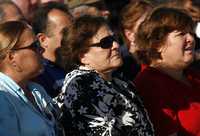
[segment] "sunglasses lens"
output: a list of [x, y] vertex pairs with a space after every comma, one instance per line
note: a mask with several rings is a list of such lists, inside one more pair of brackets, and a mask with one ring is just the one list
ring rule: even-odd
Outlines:
[[113, 36], [109, 36], [104, 38], [100, 41], [101, 47], [102, 48], [106, 49], [112, 47], [114, 41], [116, 41], [114, 37]]

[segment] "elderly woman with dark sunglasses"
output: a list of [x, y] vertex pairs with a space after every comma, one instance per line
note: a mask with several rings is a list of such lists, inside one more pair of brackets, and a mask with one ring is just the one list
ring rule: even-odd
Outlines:
[[63, 111], [63, 115], [62, 122], [68, 135], [79, 136], [122, 136], [126, 135], [145, 136], [153, 136], [154, 131], [140, 99], [136, 94], [134, 86], [129, 82], [123, 81], [120, 79], [112, 76], [112, 72], [117, 68], [122, 65], [122, 60], [119, 51], [119, 45], [115, 39], [105, 20], [100, 17], [84, 16], [77, 19], [64, 35], [64, 37], [60, 51], [63, 62], [63, 66], [65, 66], [66, 70], [73, 70], [66, 75], [62, 92], [57, 99]]
[[62, 131], [59, 131], [56, 119], [58, 117], [59, 113], [55, 104], [51, 101], [50, 97], [46, 94], [44, 89], [39, 85], [33, 82], [28, 81], [39, 74], [42, 68], [40, 61], [40, 57], [41, 49], [37, 41], [35, 41], [35, 37], [30, 26], [22, 22], [15, 21], [11, 21], [1, 24], [0, 25], [0, 102], [1, 106], [0, 115], [0, 136], [58, 136], [60, 133], [62, 136]]

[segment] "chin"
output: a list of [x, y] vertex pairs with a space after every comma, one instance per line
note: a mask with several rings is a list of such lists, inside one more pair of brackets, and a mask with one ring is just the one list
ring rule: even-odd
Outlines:
[[34, 70], [36, 71], [32, 72], [31, 77], [33, 78], [41, 74], [44, 70], [43, 66], [42, 65], [36, 69]]
[[185, 63], [187, 66], [191, 64], [194, 60], [193, 56], [192, 58], [191, 58], [186, 61], [185, 62]]
[[121, 65], [122, 67], [123, 62], [122, 61], [117, 63], [116, 62], [113, 66], [114, 71], [115, 70], [119, 68]]
[[121, 60], [117, 62], [113, 65], [116, 67], [117, 68], [123, 65], [123, 61]]
[[181, 70], [188, 68], [188, 66], [194, 61], [188, 61], [186, 62], [180, 66], [181, 68], [179, 69], [183, 69]]
[[118, 67], [119, 67], [123, 65], [123, 61], [121, 57], [117, 60], [116, 61], [116, 65], [118, 65]]

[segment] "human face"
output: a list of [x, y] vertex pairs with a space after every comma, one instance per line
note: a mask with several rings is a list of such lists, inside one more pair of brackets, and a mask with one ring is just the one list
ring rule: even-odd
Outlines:
[[170, 68], [181, 70], [182, 70], [188, 66], [193, 60], [194, 56], [194, 53], [195, 43], [193, 34], [189, 33], [184, 33], [180, 31], [176, 31], [176, 30], [168, 34], [166, 41], [164, 45], [160, 50], [161, 50], [161, 56], [162, 58], [161, 63]]
[[83, 54], [81, 60], [82, 63], [97, 71], [101, 73], [105, 73], [110, 72], [122, 65], [122, 59], [119, 52], [119, 44], [115, 41], [112, 42], [110, 48], [103, 48], [100, 46], [92, 46], [97, 43], [101, 43], [101, 39], [102, 39], [111, 35], [113, 35], [109, 28], [107, 26], [103, 26], [98, 30], [97, 34], [92, 37], [91, 42], [91, 46], [89, 46], [89, 48], [88, 52]]
[[146, 13], [138, 19], [135, 23], [135, 24], [130, 33], [130, 36], [127, 37], [130, 43], [130, 45], [128, 45], [128, 49], [130, 53], [134, 55], [138, 48], [136, 44], [135, 43], [135, 34], [137, 33], [139, 25], [144, 21], [147, 15], [147, 13]]
[[18, 45], [12, 49], [15, 55], [15, 61], [18, 71], [23, 77], [28, 79], [32, 78], [36, 76], [40, 73], [42, 69], [40, 49], [36, 49], [35, 37], [31, 29], [26, 29], [22, 34]]
[[[61, 46], [62, 34], [63, 29], [70, 26], [72, 22], [71, 18], [63, 12], [59, 10], [55, 9], [54, 9], [49, 13], [48, 18], [50, 23], [51, 21], [51, 24], [49, 28], [48, 29], [49, 33], [47, 37], [48, 37], [47, 43], [48, 45], [46, 49], [45, 47], [45, 51], [44, 53], [50, 58], [46, 58], [54, 62], [56, 58], [55, 57], [55, 53], [57, 48]], [[44, 56], [45, 58], [47, 57], [45, 56]]]

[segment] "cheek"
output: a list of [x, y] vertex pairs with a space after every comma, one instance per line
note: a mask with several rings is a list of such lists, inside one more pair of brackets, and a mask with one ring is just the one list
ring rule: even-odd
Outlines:
[[111, 54], [107, 51], [103, 51], [105, 50], [101, 51], [93, 52], [92, 56], [91, 56], [94, 62], [95, 62], [99, 65], [106, 65], [110, 62], [110, 58]]
[[35, 66], [41, 65], [41, 55], [34, 52], [30, 52], [32, 53], [29, 53], [29, 58], [26, 58], [29, 60], [26, 60], [30, 62], [30, 65], [34, 65]]
[[56, 38], [58, 48], [59, 47], [61, 46], [61, 41], [63, 37], [61, 34], [58, 34]]
[[61, 39], [58, 35], [56, 36], [52, 39], [52, 40], [54, 44], [57, 44], [53, 46], [58, 46], [60, 43]]
[[[51, 37], [51, 41], [50, 45], [52, 43], [53, 44], [56, 46], [60, 44], [61, 43], [62, 35], [59, 33], [55, 33], [54, 36]], [[57, 45], [55, 45], [55, 44], [56, 44]]]
[[99, 54], [102, 55], [102, 59], [103, 57], [105, 61], [110, 61], [111, 60], [112, 52], [108, 49], [107, 49], [103, 52]]

